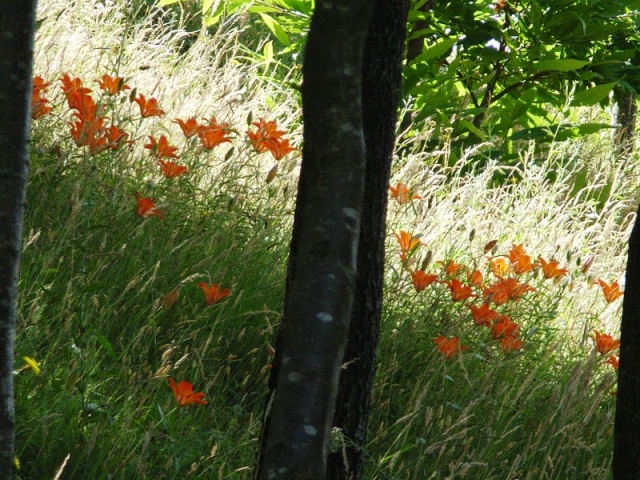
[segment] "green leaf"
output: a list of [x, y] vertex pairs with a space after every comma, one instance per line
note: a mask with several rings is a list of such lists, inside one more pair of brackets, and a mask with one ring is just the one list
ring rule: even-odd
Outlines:
[[160, 0], [157, 4], [158, 7], [161, 7], [177, 3], [179, 3], [179, 0]]
[[456, 37], [451, 37], [440, 42], [427, 48], [419, 55], [415, 58], [413, 62], [426, 62], [432, 59], [440, 57], [446, 53], [455, 45], [458, 40]]
[[617, 84], [619, 82], [613, 82], [605, 84], [598, 85], [589, 89], [576, 93], [571, 103], [574, 106], [591, 106], [595, 105], [606, 98]]
[[97, 333], [96, 338], [99, 342], [105, 349], [111, 358], [112, 360], [116, 361], [118, 360], [112, 345], [106, 337], [102, 335], [98, 334]]
[[214, 0], [203, 0], [202, 5], [202, 14], [205, 15], [211, 8], [213, 4]]
[[537, 71], [558, 71], [565, 72], [574, 71], [584, 67], [590, 63], [589, 61], [580, 60], [576, 59], [556, 59], [554, 60], [544, 60], [534, 63], [533, 69]]
[[269, 15], [265, 13], [259, 13], [264, 23], [274, 35], [281, 43], [287, 47], [291, 45], [291, 42], [286, 32], [278, 22], [274, 18]]

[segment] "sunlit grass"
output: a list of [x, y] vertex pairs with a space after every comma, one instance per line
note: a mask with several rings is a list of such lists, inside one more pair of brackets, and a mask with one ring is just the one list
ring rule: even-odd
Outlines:
[[[16, 359], [28, 356], [40, 363], [41, 375], [25, 367], [16, 378], [19, 452], [22, 479], [53, 478], [69, 454], [62, 478], [248, 478], [255, 459], [271, 355], [281, 309], [299, 155], [295, 153], [277, 162], [268, 153], [257, 155], [244, 135], [253, 119], [275, 120], [295, 146], [301, 145], [299, 94], [281, 82], [263, 80], [272, 66], [248, 61], [237, 41], [247, 19], [230, 19], [216, 32], [187, 33], [176, 17], [129, 3], [40, 1], [35, 73], [53, 83], [47, 92], [55, 111], [34, 122]], [[365, 479], [609, 479], [615, 383], [614, 371], [588, 337], [594, 328], [617, 336], [621, 300], [607, 304], [592, 280], [621, 281], [637, 192], [637, 156], [621, 161], [604, 135], [542, 150], [529, 145], [509, 182], [495, 186], [496, 161], [462, 176], [447, 165], [448, 145], [426, 152], [409, 143], [398, 150], [392, 184], [406, 182], [423, 198], [389, 206], [386, 296]], [[531, 256], [557, 260], [569, 273], [556, 283], [528, 273], [526, 278], [537, 289], [512, 307], [522, 328], [523, 351], [503, 352], [483, 327], [475, 326], [465, 305], [452, 301], [448, 286], [436, 282], [417, 293], [401, 261], [394, 233], [402, 230], [421, 235], [414, 269], [430, 255], [424, 270], [441, 272], [439, 261], [453, 260], [470, 268], [486, 268], [487, 255], [506, 255], [513, 244], [522, 244]], [[137, 93], [157, 99], [166, 116], [142, 119], [127, 90], [110, 101], [109, 117], [129, 134], [133, 145], [91, 156], [75, 145], [68, 132], [71, 116], [58, 81], [64, 72], [81, 79], [97, 99], [104, 99], [95, 80], [106, 74], [122, 76]], [[174, 118], [213, 118], [233, 127], [232, 141], [207, 152], [183, 135]], [[190, 174], [166, 180], [145, 146], [149, 136], [167, 135]], [[190, 381], [209, 403], [177, 407], [166, 377]], [[437, 335], [458, 336], [467, 349], [447, 360], [432, 342]], [[135, 192], [153, 199], [165, 218], [137, 216]], [[217, 284], [231, 294], [208, 306], [198, 283]], [[471, 162], [480, 149], [462, 156], [460, 164]], [[490, 240], [498, 241], [492, 254], [483, 250]], [[275, 178], [266, 178], [276, 163], [280, 164]], [[582, 271], [591, 256], [594, 262], [586, 273]]]

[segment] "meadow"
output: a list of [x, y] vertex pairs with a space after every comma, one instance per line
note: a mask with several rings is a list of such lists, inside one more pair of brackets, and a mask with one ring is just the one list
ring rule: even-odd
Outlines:
[[[240, 13], [210, 30], [195, 28], [182, 9], [158, 10], [142, 2], [41, 0], [39, 5], [30, 173], [20, 288], [16, 366], [17, 450], [20, 479], [249, 479], [256, 456], [267, 380], [280, 316], [302, 138], [298, 69], [266, 54], [269, 36]], [[627, 244], [638, 200], [638, 155], [618, 157], [608, 132], [550, 145], [520, 144], [520, 163], [507, 167], [487, 156], [491, 143], [476, 145], [450, 163], [451, 139], [441, 138], [437, 149], [423, 147], [432, 134], [428, 123], [408, 135], [399, 131], [389, 202], [384, 308], [364, 479], [595, 480], [611, 478], [616, 356]], [[575, 117], [607, 117], [607, 111], [574, 109]], [[347, 441], [336, 431], [334, 449]]]

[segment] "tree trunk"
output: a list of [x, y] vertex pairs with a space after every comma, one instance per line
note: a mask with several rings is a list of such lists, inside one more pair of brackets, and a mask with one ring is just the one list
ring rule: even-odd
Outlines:
[[14, 458], [15, 416], [13, 382], [13, 366], [17, 301], [17, 292], [28, 167], [28, 141], [29, 137], [33, 43], [36, 9], [36, 0], [26, 0], [18, 2], [6, 1], [0, 4], [0, 90], [0, 297], [0, 479], [11, 480], [15, 475]]
[[320, 480], [325, 478], [329, 436], [333, 419], [341, 365], [344, 355], [355, 288], [357, 255], [363, 199], [365, 170], [365, 150], [362, 121], [362, 55], [371, 12], [375, 4], [375, 0], [354, 0], [347, 2], [316, 1], [305, 53], [302, 94], [304, 129], [304, 147], [291, 247], [283, 318], [277, 340], [256, 477], [260, 479]]
[[640, 478], [640, 207], [629, 242], [629, 246], [624, 299], [623, 303], [621, 333], [620, 362], [618, 373], [618, 388], [615, 421], [613, 466], [614, 480], [636, 480]]
[[340, 450], [330, 454], [327, 478], [338, 480], [356, 479], [360, 476], [363, 460], [362, 447], [365, 443], [369, 412], [370, 398], [382, 305], [382, 295], [384, 264], [385, 223], [390, 171], [394, 148], [402, 68], [409, 0], [386, 0], [377, 2], [370, 26], [365, 47], [363, 67], [363, 96], [364, 130], [366, 149], [366, 178], [363, 210], [358, 249], [356, 292], [352, 309], [348, 340], [340, 380], [334, 424], [348, 440]]
[[637, 113], [636, 95], [632, 92], [627, 92], [620, 95], [620, 99], [616, 94], [617, 114], [617, 123], [621, 126], [616, 130], [615, 141], [619, 154], [624, 155], [630, 155], [633, 151], [636, 138], [636, 132], [635, 128]]

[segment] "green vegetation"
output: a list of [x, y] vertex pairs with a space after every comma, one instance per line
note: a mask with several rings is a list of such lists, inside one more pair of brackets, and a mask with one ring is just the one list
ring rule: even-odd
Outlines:
[[[16, 377], [17, 441], [22, 480], [53, 478], [61, 470], [61, 479], [201, 478], [248, 479], [255, 459], [273, 342], [281, 310], [299, 156], [295, 150], [276, 161], [270, 148], [259, 154], [247, 133], [260, 118], [274, 122], [294, 147], [302, 146], [299, 95], [287, 80], [298, 80], [296, 70], [265, 55], [249, 55], [245, 37], [265, 48], [269, 32], [233, 12], [208, 30], [188, 31], [177, 11], [166, 13], [135, 2], [78, 2], [42, 0], [34, 72], [51, 85], [40, 92], [52, 110], [34, 121], [17, 340], [17, 364], [26, 356], [37, 360], [41, 373], [26, 365]], [[610, 479], [615, 379], [606, 342], [589, 339], [595, 330], [617, 337], [621, 300], [606, 301], [597, 280], [621, 281], [638, 186], [638, 155], [618, 159], [608, 131], [542, 146], [521, 142], [516, 167], [486, 156], [492, 140], [451, 153], [458, 137], [427, 121], [409, 138], [400, 135], [392, 185], [409, 184], [421, 199], [392, 198], [389, 205], [386, 298], [365, 475], [368, 479]], [[474, 324], [468, 305], [482, 303], [486, 287], [498, 280], [488, 260], [505, 259], [505, 268], [514, 268], [513, 245], [522, 245], [535, 265], [542, 257], [568, 272], [546, 280], [542, 268], [500, 274], [536, 288], [493, 308], [518, 323], [522, 348], [505, 348], [491, 329]], [[89, 124], [102, 115], [129, 135], [102, 151], [85, 136], [72, 137], [71, 123]], [[230, 139], [208, 150], [197, 136], [187, 139], [174, 119], [193, 118]], [[64, 73], [90, 90], [98, 110], [72, 108], [61, 88]], [[178, 406], [166, 378], [189, 381], [208, 403]], [[186, 167], [189, 172], [167, 179], [155, 156], [172, 152], [158, 145], [163, 134], [176, 151], [159, 159]], [[467, 299], [452, 300], [452, 279], [466, 284], [474, 269], [484, 274]], [[105, 74], [122, 77], [130, 88], [109, 96], [94, 82]], [[231, 293], [208, 305], [199, 283], [217, 284]], [[156, 99], [164, 114], [141, 117], [138, 95]], [[418, 292], [410, 275], [421, 269], [439, 279]], [[404, 230], [421, 242], [403, 253], [395, 235]], [[433, 339], [458, 337], [463, 350], [440, 350]], [[600, 112], [570, 108], [577, 121]], [[462, 266], [457, 272], [445, 271], [451, 260]]]

